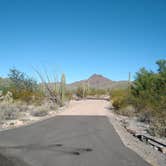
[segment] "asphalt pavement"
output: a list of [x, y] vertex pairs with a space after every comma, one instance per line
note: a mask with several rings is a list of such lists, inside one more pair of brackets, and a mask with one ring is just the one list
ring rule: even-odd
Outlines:
[[106, 116], [56, 116], [56, 117], [45, 120], [29, 126], [22, 127], [15, 129], [0, 132], [0, 166], [148, 166], [150, 165], [146, 162], [134, 152], [126, 147], [125, 147]]

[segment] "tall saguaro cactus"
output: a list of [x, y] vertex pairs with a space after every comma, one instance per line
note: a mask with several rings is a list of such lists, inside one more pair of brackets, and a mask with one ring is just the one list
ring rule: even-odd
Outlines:
[[61, 78], [60, 87], [60, 94], [61, 104], [63, 105], [65, 100], [66, 86], [66, 79], [65, 74], [62, 74]]

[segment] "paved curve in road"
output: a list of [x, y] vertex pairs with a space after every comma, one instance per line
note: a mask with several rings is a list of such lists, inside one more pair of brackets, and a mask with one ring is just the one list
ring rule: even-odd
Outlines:
[[0, 132], [0, 166], [147, 166], [150, 164], [147, 163], [135, 153], [124, 146], [119, 137], [110, 123], [106, 116], [59, 116], [28, 126], [23, 127], [7, 131]]

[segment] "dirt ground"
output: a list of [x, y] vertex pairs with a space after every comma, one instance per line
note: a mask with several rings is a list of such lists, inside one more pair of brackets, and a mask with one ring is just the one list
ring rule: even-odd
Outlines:
[[77, 115], [75, 116], [80, 115], [85, 115], [92, 116], [90, 115], [94, 116], [92, 115], [99, 116], [106, 116], [108, 113], [107, 109], [105, 108], [109, 106], [109, 102], [104, 100], [82, 100], [78, 101], [71, 101], [67, 108], [63, 111], [57, 114], [60, 115], [70, 115], [72, 116]]

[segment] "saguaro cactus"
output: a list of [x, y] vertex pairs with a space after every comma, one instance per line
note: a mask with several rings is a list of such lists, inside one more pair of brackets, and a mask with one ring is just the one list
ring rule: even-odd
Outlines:
[[66, 86], [66, 79], [65, 74], [62, 74], [61, 78], [60, 87], [60, 97], [62, 105], [63, 105], [65, 100]]

